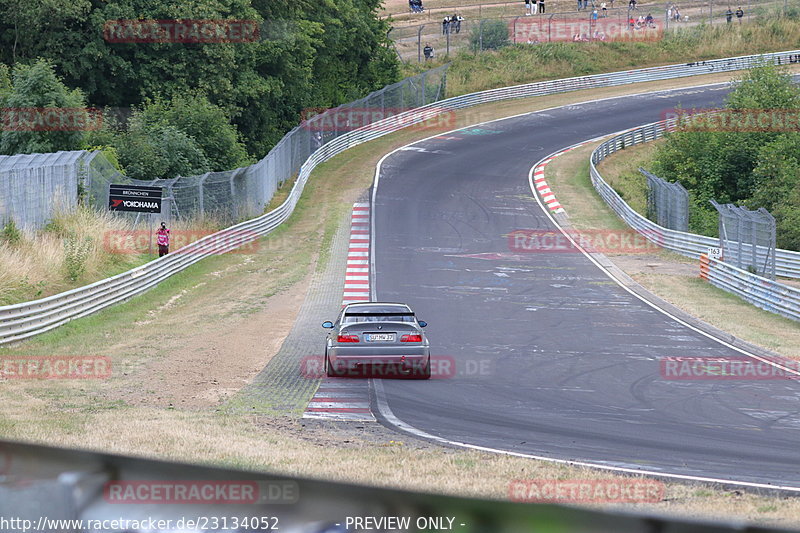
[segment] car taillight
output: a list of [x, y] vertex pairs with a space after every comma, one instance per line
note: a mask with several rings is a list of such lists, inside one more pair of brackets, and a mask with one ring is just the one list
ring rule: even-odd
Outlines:
[[338, 342], [346, 343], [350, 342], [355, 343], [359, 342], [359, 338], [358, 335], [340, 335], [342, 334], [338, 335]]
[[422, 336], [418, 334], [405, 334], [401, 336], [401, 342], [422, 342]]

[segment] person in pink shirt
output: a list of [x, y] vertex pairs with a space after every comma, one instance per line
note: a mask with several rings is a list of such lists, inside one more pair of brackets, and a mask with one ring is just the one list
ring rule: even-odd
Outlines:
[[170, 230], [166, 226], [165, 222], [162, 222], [160, 229], [156, 232], [157, 238], [157, 243], [159, 251], [159, 257], [169, 254], [169, 238]]

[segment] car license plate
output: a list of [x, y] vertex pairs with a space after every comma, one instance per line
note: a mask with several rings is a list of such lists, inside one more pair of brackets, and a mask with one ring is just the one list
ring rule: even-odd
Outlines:
[[373, 333], [371, 334], [365, 334], [365, 340], [368, 342], [392, 342], [396, 339], [394, 333]]

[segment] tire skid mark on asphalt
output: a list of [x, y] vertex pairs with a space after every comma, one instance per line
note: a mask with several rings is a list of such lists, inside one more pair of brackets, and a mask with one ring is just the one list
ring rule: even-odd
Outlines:
[[[309, 418], [345, 421], [372, 422], [376, 421], [370, 409], [369, 380], [359, 379], [331, 378], [324, 376], [319, 388], [306, 408], [302, 418]], [[370, 300], [370, 277], [369, 266], [370, 236], [370, 204], [363, 202], [354, 203], [351, 218], [351, 232], [343, 294], [342, 307], [350, 303], [365, 302]]]

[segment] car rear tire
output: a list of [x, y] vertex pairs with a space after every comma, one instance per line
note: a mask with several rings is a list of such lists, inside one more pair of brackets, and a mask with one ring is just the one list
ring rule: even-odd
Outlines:
[[327, 353], [325, 355], [324, 363], [325, 375], [328, 377], [339, 377], [340, 375], [333, 367], [330, 362]]
[[415, 379], [426, 380], [431, 378], [431, 363], [429, 358], [427, 362], [424, 367], [416, 367], [412, 374], [412, 378]]

